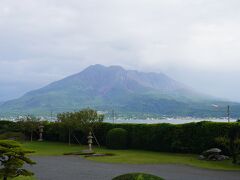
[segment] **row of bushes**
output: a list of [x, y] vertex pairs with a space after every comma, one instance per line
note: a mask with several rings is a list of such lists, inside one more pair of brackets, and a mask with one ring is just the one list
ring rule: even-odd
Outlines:
[[174, 152], [195, 153], [199, 153], [207, 149], [217, 146], [215, 139], [217, 137], [224, 136], [228, 136], [229, 132], [232, 127], [237, 126], [240, 132], [240, 123], [227, 123], [205, 122], [200, 122], [198, 123], [190, 123], [178, 125], [168, 124], [154, 124], [150, 125], [144, 124], [112, 124], [104, 123], [100, 128], [96, 130], [96, 136], [100, 138], [99, 140], [102, 144], [106, 145], [106, 137], [107, 133], [110, 129], [117, 128], [122, 128], [128, 131], [128, 135], [127, 148], [157, 151]]
[[[107, 135], [108, 131], [114, 128], [124, 128], [127, 132], [127, 141], [126, 148], [158, 151], [173, 152], [198, 153], [210, 148], [217, 146], [214, 138], [222, 136], [227, 136], [229, 132], [232, 127], [236, 126], [240, 129], [240, 123], [228, 123], [206, 122], [199, 122], [197, 123], [190, 123], [178, 125], [168, 124], [119, 124], [103, 123], [94, 130], [95, 135], [101, 145], [105, 146], [107, 141]], [[57, 122], [55, 123], [44, 123], [44, 139], [50, 141], [68, 142], [68, 129], [62, 124]], [[77, 143], [76, 138], [81, 144], [86, 144], [87, 140], [86, 139], [87, 134], [85, 134], [79, 129], [74, 129], [72, 132], [72, 141]], [[15, 131], [19, 129], [14, 124], [10, 123], [12, 129], [10, 130]], [[4, 124], [0, 122], [0, 126]], [[37, 133], [35, 133], [36, 139], [37, 137]], [[5, 124], [9, 124], [6, 121]], [[1, 132], [1, 126], [0, 129]]]

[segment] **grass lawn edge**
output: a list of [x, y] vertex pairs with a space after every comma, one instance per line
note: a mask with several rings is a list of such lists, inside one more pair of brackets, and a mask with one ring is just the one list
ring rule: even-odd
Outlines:
[[[181, 165], [210, 170], [231, 171], [240, 171], [240, 165], [233, 165], [230, 160], [223, 161], [219, 162], [211, 161], [198, 160], [198, 155], [194, 154], [189, 154], [169, 153], [148, 151], [138, 150], [112, 150], [104, 148], [99, 148], [95, 147], [94, 150], [98, 153], [112, 153], [116, 156], [96, 157], [88, 157], [85, 159], [101, 163], [122, 164], [154, 164], [152, 165], [161, 164], [168, 164]], [[83, 146], [77, 145], [67, 146], [69, 145], [65, 143], [51, 142], [38, 142], [24, 142], [23, 145], [26, 149], [30, 149], [36, 151], [36, 153], [30, 155], [33, 156], [61, 156], [65, 153], [78, 152], [84, 149], [87, 149], [87, 146]]]

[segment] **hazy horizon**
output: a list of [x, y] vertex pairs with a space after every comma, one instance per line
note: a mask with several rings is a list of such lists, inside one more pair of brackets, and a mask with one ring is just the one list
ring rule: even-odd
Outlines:
[[162, 72], [174, 79], [187, 85], [203, 93], [222, 98], [240, 102], [239, 84], [240, 74], [240, 55], [239, 51], [240, 43], [240, 13], [238, 9], [240, 2], [236, 0], [209, 0], [192, 1], [188, 0], [142, 0], [138, 1], [134, 0], [130, 2], [126, 0], [116, 1], [102, 0], [79, 1], [71, 0], [67, 1], [59, 0], [48, 1], [26, 0], [19, 1], [15, 0], [10, 1], [4, 0], [0, 4], [0, 101], [4, 101], [16, 98], [31, 90], [40, 88], [52, 82], [81, 71], [88, 66], [93, 64], [114, 65], [119, 65], [127, 69], [133, 69], [145, 72]]
[[[76, 72], [72, 74], [70, 74], [59, 79], [57, 79], [53, 81], [49, 82], [45, 84], [40, 85], [42, 86], [35, 87], [31, 89], [25, 91], [21, 93], [20, 93], [14, 97], [15, 96], [8, 98], [10, 99], [6, 99], [4, 100], [3, 98], [2, 102], [18, 98], [22, 96], [26, 93], [30, 91], [39, 89], [48, 85], [56, 81], [58, 81], [75, 74], [77, 74], [81, 72], [83, 70], [89, 67], [89, 66], [98, 65], [102, 65], [106, 67], [115, 66], [120, 66], [126, 70], [136, 70], [140, 72], [150, 73], [154, 72], [152, 73], [163, 73], [161, 72], [145, 71], [129, 68], [119, 65], [114, 64], [110, 65], [98, 64], [91, 64], [91, 65], [84, 67], [81, 71], [77, 72]], [[230, 100], [231, 102], [231, 99], [227, 99], [219, 96], [217, 96], [213, 94], [207, 93], [203, 91], [200, 91], [195, 88], [194, 88], [188, 84], [184, 84], [187, 86], [200, 93], [201, 93], [212, 96], [213, 97], [225, 100]], [[178, 80], [173, 78], [167, 74], [164, 74], [175, 80], [181, 83], [183, 82], [179, 81]], [[235, 102], [239, 102], [237, 101], [235, 100]]]

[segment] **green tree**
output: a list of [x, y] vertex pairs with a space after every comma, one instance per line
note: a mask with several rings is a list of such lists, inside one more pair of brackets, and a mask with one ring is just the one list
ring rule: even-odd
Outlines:
[[103, 121], [104, 119], [104, 115], [102, 114], [98, 114], [96, 110], [91, 109], [87, 108], [89, 109], [84, 109], [78, 112], [78, 122], [80, 126], [85, 133], [90, 133], [90, 131], [95, 139], [95, 140], [99, 147], [100, 145], [94, 133], [94, 129], [98, 127]]
[[73, 112], [61, 113], [57, 115], [59, 121], [63, 123], [66, 128], [68, 128], [68, 134], [69, 144], [70, 146], [71, 134], [73, 130], [78, 128], [84, 131], [85, 133], [92, 132], [96, 140], [96, 138], [94, 134], [94, 130], [102, 121], [103, 123], [104, 116], [100, 114], [98, 114], [96, 110], [91, 109], [87, 108], [89, 109], [84, 109], [77, 112]]
[[70, 112], [64, 112], [66, 113], [61, 113], [57, 115], [58, 120], [61, 122], [68, 131], [68, 144], [71, 145], [71, 134], [74, 128], [75, 130], [76, 126], [76, 121], [74, 115], [74, 113]]
[[22, 118], [18, 121], [18, 125], [20, 126], [21, 130], [27, 134], [30, 134], [30, 139], [31, 143], [33, 139], [33, 134], [38, 128], [40, 121], [39, 119], [34, 116], [28, 116], [30, 115], [26, 116], [28, 117]]
[[83, 130], [87, 132], [93, 132], [96, 127], [100, 125], [100, 123], [102, 123], [104, 119], [104, 115], [100, 114], [98, 114], [96, 110], [90, 109], [84, 109], [76, 113], [77, 122], [78, 124], [82, 129]]
[[31, 158], [26, 157], [26, 155], [33, 152], [34, 151], [25, 150], [21, 148], [20, 144], [15, 141], [9, 140], [0, 140], [0, 164], [2, 168], [0, 170], [0, 178], [3, 178], [3, 180], [7, 180], [9, 176], [9, 178], [13, 178], [21, 175], [24, 176], [31, 176], [34, 174], [33, 173], [27, 170], [22, 168], [22, 167], [25, 163], [30, 165], [37, 164], [30, 159]]

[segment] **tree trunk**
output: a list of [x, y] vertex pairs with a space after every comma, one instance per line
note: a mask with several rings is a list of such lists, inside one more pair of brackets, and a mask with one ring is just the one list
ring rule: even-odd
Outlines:
[[70, 147], [71, 144], [71, 136], [70, 127], [69, 129], [68, 133], [69, 131], [68, 137], [68, 141]]
[[4, 175], [3, 180], [7, 180], [7, 177], [5, 176]]

